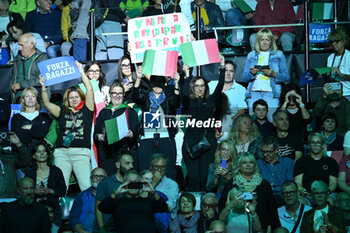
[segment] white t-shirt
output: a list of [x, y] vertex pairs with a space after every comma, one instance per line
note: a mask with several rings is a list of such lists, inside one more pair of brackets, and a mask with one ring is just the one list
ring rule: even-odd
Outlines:
[[[327, 67], [332, 67], [333, 59], [335, 60], [334, 61], [333, 67], [339, 67], [340, 72], [347, 75], [350, 75], [350, 51], [345, 49], [345, 52], [343, 58], [342, 58], [340, 66], [339, 65], [340, 60], [341, 56], [336, 56], [335, 59], [334, 58], [335, 54], [335, 53], [330, 54], [327, 60]], [[344, 81], [343, 83], [342, 81], [343, 89], [343, 96], [347, 96], [350, 95], [350, 81]]]
[[347, 132], [344, 137], [344, 140], [343, 147], [349, 147], [350, 149], [350, 130], [348, 131]]

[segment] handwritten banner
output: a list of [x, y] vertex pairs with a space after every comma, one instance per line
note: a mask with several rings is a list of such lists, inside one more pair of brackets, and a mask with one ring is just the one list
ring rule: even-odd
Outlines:
[[131, 47], [130, 53], [132, 62], [134, 63], [143, 61], [144, 52], [149, 49], [159, 50], [178, 51], [180, 56], [180, 49], [179, 45], [186, 42], [190, 41], [190, 37], [191, 31], [186, 16], [182, 13], [173, 13], [171, 14], [166, 14], [147, 17], [143, 17], [132, 19], [128, 21], [128, 32], [129, 44]]
[[71, 56], [62, 56], [64, 57], [51, 58], [53, 59], [46, 60], [38, 63], [38, 67], [40, 71], [41, 75], [42, 74], [46, 81], [45, 86], [49, 86], [64, 82], [78, 78], [82, 77], [81, 76], [77, 66], [75, 64], [75, 59]]

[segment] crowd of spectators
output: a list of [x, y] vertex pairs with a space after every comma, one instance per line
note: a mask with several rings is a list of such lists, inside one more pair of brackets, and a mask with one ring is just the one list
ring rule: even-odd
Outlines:
[[[153, 232], [166, 233], [258, 232], [345, 233], [350, 227], [350, 107], [348, 91], [350, 62], [348, 46], [349, 38], [341, 26], [327, 37], [334, 50], [326, 64], [333, 69], [326, 76], [321, 95], [313, 108], [305, 102], [299, 85], [291, 84], [284, 52], [290, 52], [294, 39], [293, 28], [262, 28], [250, 37], [252, 49], [247, 56], [242, 78], [247, 86], [236, 82], [236, 64], [219, 55], [220, 67], [215, 81], [207, 81], [205, 73], [200, 77], [186, 64], [180, 65], [173, 77], [142, 75], [142, 66], [133, 64], [124, 47], [124, 36], [105, 36], [101, 33], [120, 31], [129, 19], [139, 16], [182, 11], [195, 22], [195, 7], [201, 8], [202, 26], [207, 29], [201, 38], [215, 37], [210, 28], [216, 26], [248, 24], [292, 23], [297, 19], [289, 0], [258, 0], [255, 12], [243, 13], [237, 8], [222, 9], [223, 5], [201, 0], [186, 4], [163, 0], [151, 4], [146, 0], [124, 1], [90, 0], [66, 2], [46, 0], [37, 0], [27, 5], [0, 0], [0, 23], [5, 22], [3, 44], [8, 46], [11, 55], [9, 63], [13, 63], [13, 76], [9, 87], [11, 94], [10, 100], [0, 99], [0, 233], [96, 232], [101, 233]], [[75, 59], [86, 62], [88, 17], [84, 9], [96, 8], [97, 59], [120, 59], [117, 65], [118, 75], [109, 87], [106, 82], [107, 77], [99, 61], [77, 63], [84, 91], [78, 86], [67, 87], [61, 99], [53, 96], [38, 68], [38, 62], [62, 55], [69, 55], [71, 47]], [[111, 143], [107, 121], [126, 115], [129, 128], [124, 138]], [[181, 129], [173, 121], [214, 121], [207, 127], [199, 127], [195, 124]], [[67, 195], [74, 195], [69, 216], [63, 216], [62, 204]], [[148, 114], [160, 119], [160, 127], [156, 129], [147, 127], [145, 120]], [[11, 103], [21, 104], [21, 111], [13, 116], [8, 130], [11, 113]], [[96, 95], [101, 95], [106, 106], [97, 114]], [[97, 80], [98, 91], [93, 89], [90, 80]], [[218, 41], [224, 40], [225, 34], [218, 34]], [[92, 158], [97, 158], [97, 166], [92, 163]], [[74, 182], [79, 192], [74, 194]]]

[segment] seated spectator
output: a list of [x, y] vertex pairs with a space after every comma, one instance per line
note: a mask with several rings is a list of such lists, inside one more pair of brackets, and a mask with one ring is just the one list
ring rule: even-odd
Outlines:
[[290, 78], [287, 67], [285, 57], [282, 51], [278, 50], [275, 37], [269, 29], [263, 27], [258, 33], [256, 37], [254, 49], [247, 56], [244, 69], [242, 76], [243, 81], [249, 83], [246, 96], [250, 114], [252, 114], [252, 106], [255, 101], [259, 99], [265, 100], [269, 105], [268, 116], [268, 120], [272, 121], [272, 115], [279, 105], [279, 97], [281, 93], [281, 84], [289, 82]]
[[159, 212], [168, 212], [168, 207], [164, 200], [163, 200], [150, 183], [144, 183], [145, 187], [141, 189], [131, 186], [131, 184], [140, 183], [140, 176], [134, 169], [125, 173], [125, 182], [118, 187], [111, 195], [106, 197], [99, 205], [100, 212], [112, 214], [116, 225], [116, 232], [145, 232], [150, 233], [155, 232], [154, 217], [154, 213]]
[[35, 9], [36, 7], [35, 0], [29, 0], [25, 2], [21, 1], [19, 2], [15, 1], [11, 1], [10, 8], [9, 6], [9, 11], [14, 13], [18, 13], [22, 16], [23, 20], [27, 17], [26, 16], [27, 12], [29, 12]]
[[303, 153], [303, 149], [302, 138], [298, 137], [296, 133], [297, 132], [293, 132], [289, 131], [289, 127], [290, 123], [287, 111], [278, 109], [273, 115], [273, 119], [274, 119], [273, 123], [275, 127], [276, 131], [276, 136], [278, 140], [279, 148], [279, 155], [282, 156], [288, 157], [292, 159], [296, 162], [299, 158], [301, 158]]
[[311, 209], [311, 207], [307, 205], [302, 204], [299, 200], [298, 189], [298, 185], [294, 181], [290, 180], [282, 183], [282, 198], [285, 204], [278, 208], [278, 213], [281, 226], [287, 228], [287, 232], [291, 232], [300, 233], [300, 229], [301, 221], [303, 217], [305, 212]]
[[343, 92], [343, 96], [349, 100], [350, 90], [350, 51], [344, 48], [349, 44], [349, 37], [346, 33], [345, 29], [340, 26], [328, 35], [328, 40], [334, 50], [334, 53], [330, 54], [327, 60], [327, 67], [332, 67], [333, 69], [331, 73], [329, 74], [329, 78], [333, 81], [342, 81]]
[[216, 220], [214, 221], [210, 224], [209, 231], [205, 232], [208, 233], [215, 232], [220, 233], [224, 233], [228, 232], [226, 230], [226, 226], [224, 222], [220, 220]]
[[[286, 24], [291, 24], [296, 23], [296, 16], [292, 5], [289, 0], [262, 0], [257, 3], [253, 20], [256, 25], [263, 25]], [[272, 32], [275, 39], [277, 41], [281, 44], [284, 52], [291, 52], [293, 48], [293, 44], [295, 40], [294, 27], [272, 27], [274, 28], [269, 28]], [[253, 33], [250, 37], [250, 44], [253, 51], [254, 49], [254, 43], [256, 39], [257, 35]], [[259, 28], [255, 28], [255, 31], [259, 31]]]
[[50, 102], [45, 85], [46, 80], [41, 75], [40, 80], [43, 103], [45, 107], [57, 120], [59, 128], [57, 135], [56, 147], [54, 153], [55, 165], [62, 170], [67, 188], [69, 187], [69, 181], [72, 171], [74, 171], [81, 191], [82, 191], [90, 187], [90, 180], [89, 178], [91, 166], [90, 157], [91, 159], [91, 133], [95, 107], [93, 88], [80, 63], [76, 61], [76, 65], [81, 73], [81, 78], [86, 90], [86, 96], [79, 87], [73, 86], [68, 88], [64, 94], [64, 106], [59, 106], [51, 102]]
[[59, 228], [60, 228], [58, 224], [57, 226], [55, 222], [54, 224], [54, 214], [57, 210], [59, 214], [59, 217], [61, 217], [60, 209], [57, 209], [60, 207], [56, 205], [56, 204], [51, 201], [47, 200], [41, 200], [39, 203], [43, 205], [47, 208], [49, 216], [49, 224], [51, 227], [51, 233], [58, 233]]
[[272, 190], [277, 200], [281, 202], [280, 198], [281, 192], [281, 187], [283, 183], [289, 180], [294, 180], [293, 172], [294, 166], [294, 161], [287, 157], [279, 156], [278, 151], [278, 142], [277, 138], [273, 136], [268, 136], [270, 137], [263, 138], [262, 147], [262, 152], [265, 158], [257, 160], [257, 163], [263, 177], [265, 179], [271, 184]]
[[75, 199], [72, 207], [70, 213], [70, 219], [69, 221], [72, 228], [77, 232], [98, 232], [99, 228], [96, 221], [95, 212], [95, 199], [97, 187], [101, 180], [107, 177], [106, 172], [101, 168], [96, 168], [91, 171], [90, 181], [91, 179], [91, 187], [84, 191], [78, 194]]
[[296, 134], [298, 138], [302, 138], [303, 142], [307, 140], [307, 126], [312, 120], [311, 116], [308, 110], [303, 102], [302, 93], [300, 88], [297, 84], [293, 83], [289, 83], [282, 88], [282, 92], [280, 98], [280, 110], [287, 110], [288, 118], [290, 123], [289, 132]]
[[124, 181], [124, 177], [127, 171], [133, 169], [133, 158], [130, 154], [126, 153], [120, 153], [116, 158], [115, 163], [114, 163], [117, 169], [116, 173], [112, 175], [101, 181], [97, 187], [96, 196], [95, 210], [96, 220], [99, 228], [101, 232], [105, 231], [109, 232], [115, 230], [115, 224], [111, 215], [102, 215], [102, 213], [98, 207], [102, 200], [111, 195]]
[[344, 145], [343, 143], [344, 151], [344, 156], [349, 155], [350, 155], [350, 130], [348, 131], [347, 132], [344, 137]]
[[[101, 64], [95, 61], [88, 61], [84, 67], [84, 71], [87, 76], [90, 80], [95, 79], [96, 79], [97, 83], [101, 93], [103, 94], [103, 100], [105, 101], [106, 105], [108, 105], [111, 99], [109, 94], [110, 88], [106, 83], [106, 76]], [[95, 96], [94, 96], [95, 98], [97, 97]]]
[[[254, 18], [254, 11], [250, 12], [244, 13], [232, 2], [232, 6], [226, 11], [225, 15], [225, 19], [227, 26], [232, 26], [249, 25], [253, 25], [254, 23], [253, 16]], [[254, 1], [256, 0], [251, 0]]]
[[[27, 148], [22, 144], [17, 136], [13, 133], [9, 133], [8, 137], [9, 143], [16, 145], [11, 151], [7, 150], [0, 150], [1, 173], [0, 178], [0, 202], [10, 202], [15, 200], [17, 196], [16, 190], [17, 186], [17, 176], [16, 169], [19, 169], [29, 165], [31, 161], [31, 157], [29, 152]], [[3, 145], [3, 139], [0, 138], [0, 145]]]
[[201, 197], [201, 201], [200, 205], [201, 209], [200, 216], [199, 220], [197, 224], [197, 232], [205, 232], [209, 229], [212, 222], [217, 220], [218, 218], [218, 199], [216, 194], [214, 193], [206, 193]]
[[344, 215], [345, 221], [345, 225], [347, 229], [347, 231], [350, 225], [350, 194], [347, 192], [340, 192], [337, 196], [335, 206], [342, 210]]
[[124, 52], [123, 47], [124, 49], [124, 44], [123, 35], [113, 35], [105, 36], [101, 34], [106, 33], [118, 33], [122, 32], [121, 28], [121, 24], [127, 23], [128, 19], [131, 19], [119, 8], [119, 1], [100, 0], [101, 5], [100, 6], [103, 11], [103, 15], [104, 21], [100, 26], [96, 28], [95, 32], [97, 39], [95, 59], [98, 60], [104, 60], [119, 59], [123, 56]]
[[40, 204], [36, 203], [34, 195], [35, 185], [33, 180], [29, 177], [25, 177], [19, 181], [17, 191], [19, 196], [18, 200], [6, 204], [2, 206], [2, 211], [0, 211], [0, 232], [5, 233], [14, 233], [33, 232], [50, 233], [51, 229], [48, 211], [46, 207]]
[[19, 37], [18, 41], [20, 54], [18, 54], [15, 58], [12, 77], [10, 84], [11, 91], [11, 99], [12, 103], [18, 103], [19, 99], [22, 94], [22, 90], [28, 87], [36, 87], [40, 86], [39, 81], [39, 77], [40, 73], [39, 69], [37, 65], [40, 62], [48, 59], [47, 55], [39, 50], [36, 49], [36, 40], [34, 36], [30, 33], [26, 33]]
[[[222, 12], [219, 7], [219, 6], [214, 3], [211, 2], [206, 0], [193, 0], [195, 1], [191, 3], [191, 10], [194, 21], [196, 21], [196, 7], [199, 7], [201, 12], [201, 18], [200, 29], [196, 29], [199, 30], [211, 30], [212, 27], [221, 27], [225, 26], [225, 23]], [[203, 31], [205, 32], [201, 32], [201, 39], [215, 38], [214, 32], [210, 31]], [[223, 39], [223, 31], [218, 31], [218, 41], [222, 41]]]
[[331, 112], [335, 114], [337, 118], [338, 124], [336, 129], [336, 133], [342, 136], [344, 136], [346, 132], [350, 129], [350, 118], [348, 117], [350, 113], [350, 102], [342, 96], [342, 90], [333, 90], [331, 83], [326, 83], [323, 87], [323, 92], [322, 96], [318, 99], [314, 108], [314, 115], [320, 118], [326, 113]]
[[142, 12], [146, 9], [147, 9], [149, 5], [149, 1], [147, 0], [135, 0], [137, 1], [131, 0], [121, 0], [119, 6], [127, 15], [128, 17], [133, 18], [139, 17], [142, 16]]
[[259, 99], [253, 103], [253, 112], [256, 118], [255, 118], [254, 122], [257, 127], [258, 127], [260, 134], [262, 138], [269, 136], [275, 135], [274, 130], [274, 126], [267, 118], [268, 109], [268, 105], [266, 101], [262, 99]]
[[245, 198], [245, 194], [236, 187], [233, 187], [228, 194], [225, 208], [221, 212], [219, 218], [222, 221], [226, 222], [226, 230], [229, 232], [259, 232], [261, 229], [261, 225], [259, 217], [255, 211], [256, 210], [257, 202], [255, 198], [247, 200]]
[[294, 169], [295, 182], [298, 184], [298, 189], [304, 195], [311, 192], [311, 184], [316, 180], [321, 180], [327, 184], [328, 184], [328, 188], [331, 192], [335, 191], [337, 187], [338, 165], [336, 161], [332, 158], [327, 156], [327, 150], [326, 143], [324, 139], [320, 133], [311, 133], [308, 138], [308, 143], [310, 150], [310, 154], [306, 156], [301, 157], [296, 163]]
[[339, 188], [343, 191], [346, 192], [350, 193], [350, 165], [349, 167], [350, 161], [350, 155], [347, 155], [343, 157], [339, 164], [338, 183]]
[[310, 188], [312, 197], [315, 204], [313, 208], [304, 214], [300, 229], [300, 233], [317, 232], [334, 232], [345, 233], [345, 220], [344, 216], [343, 211], [334, 206], [328, 204], [327, 200], [329, 196], [329, 190], [327, 185], [324, 181], [317, 180], [312, 183]]
[[338, 121], [336, 116], [335, 114], [331, 112], [327, 112], [322, 116], [321, 121], [321, 134], [324, 138], [326, 142], [327, 147], [327, 151], [342, 151], [343, 149], [344, 137], [337, 134], [335, 131], [338, 125]]
[[28, 31], [32, 32], [39, 33], [44, 40], [47, 54], [49, 58], [59, 57], [60, 53], [60, 43], [62, 42], [61, 21], [61, 11], [57, 10], [51, 10], [52, 0], [36, 0], [37, 9], [32, 11], [27, 14], [25, 21], [25, 26]]
[[248, 152], [254, 156], [257, 159], [263, 158], [263, 155], [261, 151], [262, 141], [260, 134], [258, 129], [254, 123], [250, 115], [246, 114], [242, 114], [235, 119], [231, 128], [230, 132], [228, 136], [228, 140], [232, 140], [237, 151], [237, 153]]
[[238, 188], [239, 191], [243, 192], [247, 192], [256, 193], [256, 202], [257, 200], [256, 212], [259, 217], [262, 228], [265, 232], [270, 224], [272, 230], [280, 225], [278, 218], [277, 209], [274, 200], [272, 191], [271, 186], [261, 175], [253, 155], [249, 153], [241, 153], [238, 157], [235, 164], [235, 169], [233, 173], [233, 179], [225, 184], [225, 186], [219, 201], [219, 211], [222, 211], [226, 205], [226, 201], [228, 200], [228, 194], [230, 190], [234, 187]]
[[[97, 145], [98, 149], [99, 163], [100, 167], [105, 169], [108, 175], [112, 175], [115, 171], [115, 167], [113, 163], [115, 155], [123, 151], [134, 151], [136, 155], [137, 141], [139, 136], [140, 130], [140, 126], [137, 113], [127, 105], [124, 101], [124, 90], [122, 85], [118, 82], [114, 81], [110, 89], [111, 103], [102, 109], [96, 121], [95, 132], [95, 138], [98, 142]], [[123, 114], [126, 114], [129, 125], [129, 130], [126, 136], [120, 140], [114, 143], [108, 142], [106, 127], [105, 122], [109, 120], [117, 117]]]
[[[22, 35], [28, 32], [27, 31], [24, 24], [24, 22], [21, 18], [21, 20], [14, 20], [10, 22], [7, 26], [7, 30], [9, 34], [9, 38], [5, 41], [7, 46], [10, 50], [10, 58], [8, 64], [12, 64], [19, 51], [19, 47], [18, 41], [21, 35]], [[41, 36], [40, 34], [31, 32], [31, 33], [35, 38], [36, 42], [35, 47], [36, 49], [41, 51], [42, 52], [46, 52], [44, 41]]]
[[200, 216], [200, 215], [199, 211], [196, 211], [195, 208], [196, 204], [196, 200], [193, 194], [189, 193], [184, 193], [180, 196], [179, 201], [178, 215], [172, 221], [170, 225], [170, 231], [171, 233], [192, 232], [197, 232], [198, 226], [197, 226]]
[[40, 111], [41, 107], [40, 102], [38, 91], [32, 87], [28, 87], [23, 90], [22, 94], [20, 99], [21, 109], [20, 113], [14, 114], [11, 123], [11, 127], [12, 131], [16, 133], [19, 138], [24, 145], [29, 146], [32, 144], [40, 141], [43, 142], [45, 136], [49, 130], [51, 123], [50, 118], [48, 114]]
[[234, 168], [234, 164], [237, 157], [237, 152], [235, 146], [231, 140], [224, 140], [219, 143], [216, 149], [214, 162], [209, 165], [208, 172], [208, 176], [207, 183], [206, 187], [208, 192], [214, 192], [220, 195], [224, 186], [226, 182], [232, 179], [232, 172]]
[[23, 23], [23, 19], [20, 14], [11, 12], [9, 10], [10, 2], [12, 1], [6, 0], [0, 0], [0, 42], [1, 42], [5, 39], [6, 39], [8, 31], [7, 30], [7, 26], [11, 20], [21, 20]]

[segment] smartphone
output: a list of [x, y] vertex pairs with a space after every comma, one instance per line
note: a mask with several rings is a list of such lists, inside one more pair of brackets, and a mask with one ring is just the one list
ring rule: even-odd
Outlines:
[[225, 159], [220, 159], [220, 162], [219, 167], [227, 169], [227, 160]]
[[154, 133], [153, 136], [153, 146], [155, 147], [159, 147], [160, 145], [160, 134], [158, 133]]
[[241, 196], [238, 198], [243, 198], [243, 200], [249, 200], [247, 201], [252, 200], [253, 200], [254, 196], [254, 193], [252, 192], [243, 192]]
[[332, 91], [336, 91], [341, 90], [341, 83], [339, 82], [330, 82], [329, 84], [331, 87]]
[[144, 183], [142, 182], [132, 182], [128, 184], [127, 187], [129, 189], [143, 189]]

